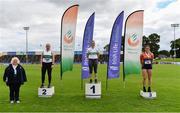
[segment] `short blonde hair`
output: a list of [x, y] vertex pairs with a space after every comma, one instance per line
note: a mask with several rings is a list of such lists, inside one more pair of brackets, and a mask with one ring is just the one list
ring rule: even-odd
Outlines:
[[14, 57], [12, 58], [10, 63], [13, 64], [13, 61], [16, 60], [17, 60], [17, 63], [20, 64], [20, 61], [18, 57]]

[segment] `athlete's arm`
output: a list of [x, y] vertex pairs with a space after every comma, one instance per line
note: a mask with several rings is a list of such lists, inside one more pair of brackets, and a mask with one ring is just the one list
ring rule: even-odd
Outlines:
[[142, 66], [143, 64], [143, 54], [141, 54], [140, 57], [140, 62]]
[[153, 64], [154, 62], [154, 55], [155, 54], [151, 53], [152, 61]]
[[87, 59], [89, 56], [89, 52], [90, 52], [88, 47], [87, 54]]
[[42, 65], [43, 59], [43, 53], [41, 55], [40, 62]]
[[100, 54], [98, 48], [96, 51], [97, 51], [97, 56], [99, 60]]
[[154, 54], [152, 52], [152, 59], [154, 59]]
[[55, 56], [52, 52], [52, 63], [54, 66], [55, 60]]

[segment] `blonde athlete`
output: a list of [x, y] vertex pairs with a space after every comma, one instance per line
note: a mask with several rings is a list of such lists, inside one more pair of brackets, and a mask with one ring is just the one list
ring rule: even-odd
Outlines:
[[152, 76], [152, 65], [154, 57], [154, 55], [150, 50], [150, 46], [148, 45], [146, 45], [144, 49], [144, 52], [140, 55], [140, 59], [142, 67], [142, 71], [143, 81], [142, 80], [143, 84], [143, 91], [146, 92], [146, 87], [145, 89], [146, 84], [146, 80], [148, 76], [148, 92], [151, 92], [151, 88]]

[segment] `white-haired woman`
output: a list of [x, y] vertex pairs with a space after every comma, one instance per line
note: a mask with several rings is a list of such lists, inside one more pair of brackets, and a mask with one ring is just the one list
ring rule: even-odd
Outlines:
[[13, 57], [11, 60], [11, 62], [9, 66], [7, 67], [6, 67], [3, 78], [4, 82], [6, 82], [6, 85], [9, 86], [10, 94], [9, 93], [10, 99], [10, 103], [14, 104], [12, 103], [15, 103], [13, 102], [20, 103], [19, 97], [20, 87], [23, 83], [27, 81], [26, 74], [24, 68], [20, 65], [20, 61], [17, 57]]
[[42, 63], [41, 72], [42, 75], [41, 78], [42, 81], [41, 88], [44, 88], [45, 84], [45, 76], [47, 70], [48, 78], [48, 88], [52, 87], [51, 86], [51, 82], [52, 76], [51, 77], [52, 73], [52, 68], [54, 64], [54, 56], [51, 50], [51, 45], [48, 43], [47, 42], [45, 49], [42, 54], [41, 59], [41, 65]]

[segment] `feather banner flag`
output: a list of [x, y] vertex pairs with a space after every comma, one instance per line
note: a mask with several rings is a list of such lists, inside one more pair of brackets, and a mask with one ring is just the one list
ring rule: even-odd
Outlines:
[[62, 74], [65, 72], [70, 70], [70, 72], [73, 68], [74, 55], [75, 41], [76, 26], [77, 22], [78, 9], [79, 5], [74, 5], [70, 7], [64, 12], [64, 13], [62, 17], [61, 24], [61, 52], [60, 50], [61, 54], [61, 77], [62, 79]]

